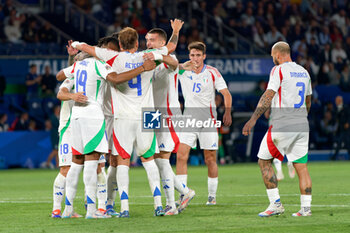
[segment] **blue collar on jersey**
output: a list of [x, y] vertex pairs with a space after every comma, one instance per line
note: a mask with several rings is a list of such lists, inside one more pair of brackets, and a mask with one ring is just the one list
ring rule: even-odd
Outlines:
[[[205, 63], [200, 73], [203, 73], [206, 68], [206, 64]], [[194, 71], [191, 72], [194, 73]]]

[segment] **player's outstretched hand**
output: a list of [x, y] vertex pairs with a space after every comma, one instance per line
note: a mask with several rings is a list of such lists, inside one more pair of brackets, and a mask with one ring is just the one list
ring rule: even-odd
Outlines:
[[187, 70], [185, 71], [190, 71], [194, 70], [195, 66], [193, 62], [189, 60], [190, 61], [186, 61], [186, 62], [182, 64], [182, 69]]
[[154, 54], [151, 52], [147, 53], [146, 52], [143, 56], [143, 58], [145, 61], [148, 60], [155, 60]]
[[242, 134], [245, 136], [248, 136], [251, 132], [252, 129], [255, 125], [256, 123], [257, 122], [251, 119], [244, 125], [244, 126], [242, 130]]
[[223, 118], [223, 122], [225, 126], [230, 126], [232, 123], [232, 119], [231, 112], [229, 111], [225, 111]]
[[173, 19], [175, 20], [170, 20], [171, 24], [171, 26], [174, 32], [179, 32], [181, 29], [184, 23], [182, 20], [178, 19]]
[[73, 42], [73, 40], [69, 40], [68, 43], [68, 45], [66, 45], [67, 51], [70, 56], [73, 56], [77, 54], [79, 50], [72, 47], [71, 45]]
[[149, 71], [155, 69], [156, 65], [156, 63], [152, 60], [146, 60], [143, 65], [145, 70], [145, 71]]
[[86, 103], [88, 99], [87, 96], [84, 95], [84, 92], [77, 92], [79, 93], [74, 93], [72, 99], [76, 102], [82, 103]]

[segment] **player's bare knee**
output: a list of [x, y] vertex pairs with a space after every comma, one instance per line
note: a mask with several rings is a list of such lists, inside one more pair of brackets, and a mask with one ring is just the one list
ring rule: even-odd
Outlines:
[[60, 174], [64, 176], [65, 177], [66, 177], [68, 172], [70, 168], [70, 166], [63, 166], [61, 167], [60, 168]]
[[205, 164], [208, 166], [215, 166], [216, 164], [216, 158], [212, 156], [206, 156], [205, 159]]
[[117, 157], [113, 155], [111, 155], [110, 158], [110, 166], [115, 167], [117, 167], [118, 164]]

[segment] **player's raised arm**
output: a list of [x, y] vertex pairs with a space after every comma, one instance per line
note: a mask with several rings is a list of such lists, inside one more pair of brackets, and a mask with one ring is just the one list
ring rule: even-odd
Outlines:
[[91, 55], [92, 56], [97, 57], [95, 50], [95, 47], [87, 44], [84, 42], [74, 41], [71, 45], [72, 47], [81, 51], [83, 51]]
[[143, 65], [132, 70], [118, 74], [116, 72], [110, 73], [107, 75], [106, 79], [111, 82], [115, 84], [119, 84], [130, 80], [143, 72], [153, 70], [156, 66], [155, 62], [150, 60], [146, 60]]
[[225, 126], [230, 126], [232, 123], [231, 109], [232, 107], [232, 97], [228, 89], [227, 88], [220, 90], [220, 92], [224, 98], [225, 112], [223, 116], [223, 122]]
[[242, 132], [242, 134], [246, 136], [250, 134], [251, 130], [255, 125], [260, 116], [271, 107], [271, 103], [274, 96], [276, 92], [270, 89], [267, 89], [261, 97], [255, 110], [249, 121], [244, 125]]
[[179, 34], [179, 33], [184, 23], [182, 20], [177, 19], [169, 21], [171, 22], [171, 26], [173, 30], [172, 35], [169, 40], [166, 46], [169, 54], [175, 51], [178, 42]]
[[73, 65], [74, 61], [74, 57], [76, 56], [79, 51], [79, 50], [72, 47], [71, 45], [73, 42], [74, 41], [70, 40], [68, 41], [68, 45], [66, 45], [67, 51], [69, 56], [68, 60], [68, 64], [69, 66]]

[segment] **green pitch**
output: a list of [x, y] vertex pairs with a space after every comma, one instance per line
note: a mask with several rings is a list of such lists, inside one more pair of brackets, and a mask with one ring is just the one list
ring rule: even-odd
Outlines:
[[[350, 189], [349, 180], [350, 162], [326, 162], [324, 163], [310, 163], [309, 168], [313, 183], [312, 217], [295, 218], [290, 215], [299, 210], [299, 199], [298, 180], [288, 178], [287, 169], [284, 163], [285, 180], [279, 183], [281, 198], [286, 210], [283, 215], [269, 218], [261, 218], [256, 215], [268, 206], [268, 201], [265, 190], [257, 164], [242, 164], [230, 166], [220, 166], [219, 171], [219, 186], [216, 206], [205, 206], [207, 195], [207, 176], [206, 167], [189, 167], [189, 186], [195, 190], [197, 194], [185, 211], [177, 216], [153, 217], [153, 201], [144, 169], [140, 168], [131, 168], [130, 173], [130, 219], [119, 219], [115, 218], [91, 220], [79, 219], [53, 219], [49, 218], [52, 208], [52, 184], [58, 171], [42, 170], [10, 170], [0, 171], [0, 232], [255, 232], [314, 232], [350, 232]], [[83, 183], [81, 178], [77, 198], [74, 204], [78, 213], [85, 215], [85, 211], [83, 207]]]

